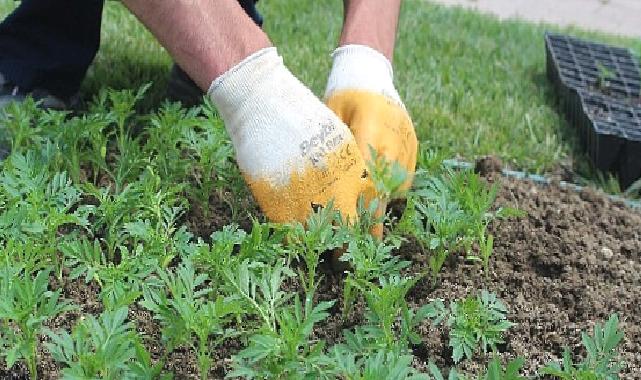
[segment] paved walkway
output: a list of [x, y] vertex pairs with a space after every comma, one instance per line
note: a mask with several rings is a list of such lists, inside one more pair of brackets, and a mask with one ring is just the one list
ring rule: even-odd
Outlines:
[[500, 18], [517, 18], [537, 22], [544, 22], [566, 26], [574, 25], [587, 30], [596, 30], [604, 32], [641, 38], [641, 0], [429, 0], [437, 3], [461, 6], [478, 10], [487, 13], [495, 14]]

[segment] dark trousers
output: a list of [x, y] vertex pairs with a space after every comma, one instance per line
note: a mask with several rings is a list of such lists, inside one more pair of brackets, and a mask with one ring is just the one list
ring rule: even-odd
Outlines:
[[[97, 53], [100, 42], [100, 31], [103, 0], [24, 0], [0, 25], [0, 71], [6, 80], [27, 90], [38, 88], [44, 89], [58, 96], [67, 97], [77, 92], [89, 66]], [[238, 0], [242, 7], [257, 24], [262, 25], [262, 19], [255, 7], [256, 0]]]

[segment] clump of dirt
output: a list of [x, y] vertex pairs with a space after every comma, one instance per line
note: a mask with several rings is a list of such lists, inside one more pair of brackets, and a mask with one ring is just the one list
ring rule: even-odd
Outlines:
[[480, 175], [486, 177], [493, 176], [497, 174], [501, 174], [503, 167], [503, 163], [498, 157], [489, 155], [481, 158], [477, 160], [475, 166], [474, 171]]

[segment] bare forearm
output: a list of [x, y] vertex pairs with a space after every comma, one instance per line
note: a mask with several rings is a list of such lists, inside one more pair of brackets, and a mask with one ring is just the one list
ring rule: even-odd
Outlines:
[[207, 90], [213, 80], [254, 52], [272, 45], [267, 36], [245, 13], [236, 0], [173, 0], [169, 1], [123, 0], [123, 2], [157, 38], [174, 59], [203, 90]]
[[401, 0], [344, 0], [345, 13], [343, 29], [341, 36], [340, 45], [355, 44], [365, 45], [373, 48], [382, 53], [391, 61], [394, 49]]

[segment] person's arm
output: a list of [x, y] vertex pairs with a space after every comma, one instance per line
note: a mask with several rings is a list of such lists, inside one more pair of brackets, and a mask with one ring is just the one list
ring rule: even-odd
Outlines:
[[132, 0], [122, 0], [125, 5], [154, 35], [178, 64], [196, 83], [202, 90], [207, 91], [212, 81], [253, 53], [272, 45], [267, 36], [247, 15], [236, 0], [172, 0], [168, 1]]
[[267, 37], [244, 12], [236, 0], [122, 0], [126, 5], [153, 33], [181, 67], [209, 95], [216, 106], [234, 145], [238, 165], [256, 200], [267, 217], [274, 222], [306, 221], [315, 207], [327, 205], [331, 201], [347, 220], [356, 218], [356, 208], [359, 195], [371, 186], [367, 178], [366, 167], [353, 136], [346, 125], [285, 67], [282, 59]]
[[344, 0], [344, 23], [339, 45], [363, 45], [368, 46], [382, 53], [388, 60], [392, 61], [401, 2], [401, 0]]

